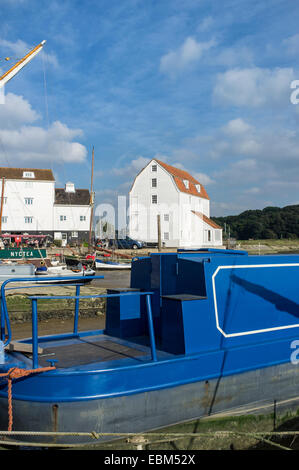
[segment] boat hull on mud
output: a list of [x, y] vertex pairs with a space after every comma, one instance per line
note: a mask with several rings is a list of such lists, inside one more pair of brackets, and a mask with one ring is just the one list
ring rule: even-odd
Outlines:
[[[187, 421], [223, 413], [233, 414], [237, 412], [248, 413], [272, 413], [275, 405], [284, 405], [288, 411], [299, 407], [299, 397], [293, 386], [294, 380], [299, 381], [299, 370], [289, 365], [278, 365], [220, 378], [205, 377], [205, 379], [177, 386], [167, 384], [162, 388], [149, 387], [149, 391], [136, 393], [131, 391], [120, 396], [104, 396], [99, 398], [68, 401], [59, 401], [58, 395], [54, 401], [33, 401], [23, 400], [14, 394], [14, 410], [13, 427], [14, 431], [50, 432], [48, 436], [30, 436], [29, 441], [34, 442], [76, 445], [93, 444], [122, 437], [121, 433], [135, 433], [144, 432]], [[0, 397], [0, 429], [7, 429], [7, 400]], [[63, 433], [86, 433], [86, 436], [63, 436], [49, 435], [56, 432]], [[99, 436], [98, 440], [94, 440], [94, 433], [99, 435], [103, 433], [116, 435]], [[12, 438], [24, 440], [24, 435]], [[27, 435], [24, 441], [28, 441]]]
[[96, 269], [103, 270], [123, 270], [123, 269], [127, 270], [131, 269], [131, 263], [106, 261], [105, 261], [97, 259], [95, 261], [95, 265]]
[[[101, 441], [120, 437], [119, 433], [138, 433], [219, 413], [250, 412], [267, 411], [272, 412], [274, 403], [282, 403], [290, 408], [299, 404], [299, 311], [298, 294], [299, 256], [249, 256], [244, 252], [222, 250], [158, 254], [133, 260], [130, 289], [109, 289], [106, 295], [106, 329], [78, 333], [76, 326], [71, 334], [42, 337], [37, 336], [37, 301], [58, 297], [32, 296], [33, 337], [19, 342], [33, 347], [32, 355], [15, 351], [7, 353], [1, 372], [17, 367], [27, 370], [33, 367], [37, 372], [13, 382], [14, 422], [13, 429], [23, 431], [90, 433], [83, 436], [54, 435], [50, 437], [30, 436], [32, 442], [53, 442], [59, 444], [79, 444], [96, 443], [92, 438], [92, 433], [118, 433], [113, 436], [100, 436]], [[4, 381], [0, 387], [0, 422], [3, 430], [7, 421], [7, 385]], [[38, 373], [38, 367], [44, 367], [55, 359], [55, 370]], [[75, 323], [78, 316], [79, 294], [76, 289], [76, 300]], [[37, 346], [43, 351], [38, 355]]]

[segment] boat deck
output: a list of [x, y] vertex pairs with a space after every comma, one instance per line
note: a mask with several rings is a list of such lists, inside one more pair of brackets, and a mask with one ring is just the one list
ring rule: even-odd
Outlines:
[[65, 340], [57, 344], [57, 342], [53, 345], [49, 344], [43, 348], [43, 353], [39, 357], [39, 364], [43, 367], [49, 365], [48, 359], [57, 359], [56, 368], [65, 368], [72, 367], [94, 363], [112, 361], [123, 359], [137, 359], [138, 357], [147, 355], [146, 352], [112, 340], [107, 337], [91, 336], [76, 339], [70, 344], [65, 344]]
[[[147, 338], [140, 337], [136, 338], [130, 338], [130, 341], [109, 336], [102, 332], [80, 336], [72, 338], [68, 337], [40, 338], [39, 345], [43, 350], [38, 356], [38, 361], [39, 367], [48, 367], [53, 360], [56, 369], [77, 368], [102, 369], [114, 367], [122, 367], [152, 361], [150, 346], [148, 344]], [[159, 359], [166, 359], [174, 355], [157, 350], [157, 355]], [[27, 358], [31, 360], [31, 354], [24, 353]]]

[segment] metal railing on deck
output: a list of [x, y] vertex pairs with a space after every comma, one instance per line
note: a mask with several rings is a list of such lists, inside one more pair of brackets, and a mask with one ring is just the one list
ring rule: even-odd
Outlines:
[[[157, 356], [156, 345], [150, 296], [154, 293], [152, 292], [123, 292], [115, 294], [104, 294], [80, 295], [80, 291], [82, 284], [82, 280], [86, 281], [86, 277], [64, 277], [64, 281], [77, 281], [72, 284], [65, 284], [68, 286], [76, 286], [76, 295], [40, 295], [28, 296], [31, 301], [32, 323], [32, 357], [33, 369], [38, 368], [38, 346], [39, 342], [38, 331], [38, 315], [37, 300], [53, 300], [74, 299], [75, 301], [73, 333], [64, 334], [63, 338], [73, 338], [78, 336], [79, 305], [80, 299], [117, 297], [132, 296], [146, 296], [146, 309], [150, 342], [151, 350], [151, 357], [153, 361], [157, 361]], [[11, 329], [5, 294], [5, 289], [7, 284], [13, 282], [37, 282], [30, 278], [19, 278], [17, 279], [11, 279], [4, 281], [1, 287], [1, 339], [7, 347], [11, 340]], [[45, 283], [40, 285], [26, 286], [26, 288], [41, 287], [49, 286], [50, 285]], [[56, 277], [48, 277], [47, 281], [58, 281], [62, 278]], [[105, 276], [93, 276], [92, 279], [103, 279]], [[6, 289], [21, 289], [25, 286]], [[53, 282], [51, 286], [56, 285], [62, 286], [62, 284], [56, 284]], [[7, 335], [4, 333], [7, 329]]]

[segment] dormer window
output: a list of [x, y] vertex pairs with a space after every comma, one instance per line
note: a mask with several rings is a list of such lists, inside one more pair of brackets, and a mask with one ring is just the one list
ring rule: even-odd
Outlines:
[[185, 186], [186, 189], [189, 189], [189, 181], [187, 180], [183, 180], [183, 182]]
[[198, 193], [200, 193], [201, 188], [200, 185], [201, 184], [196, 184], [195, 186]]
[[23, 178], [34, 178], [35, 176], [34, 177], [34, 172], [28, 171], [24, 171], [23, 174]]

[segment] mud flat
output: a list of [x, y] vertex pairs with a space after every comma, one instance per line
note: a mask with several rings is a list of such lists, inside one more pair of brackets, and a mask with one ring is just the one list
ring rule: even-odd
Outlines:
[[[9, 317], [12, 324], [18, 323], [31, 322], [31, 302], [28, 297], [34, 295], [75, 295], [75, 287], [66, 285], [60, 286], [43, 285], [43, 287], [26, 288], [22, 283], [17, 283], [12, 286], [17, 288], [10, 290], [6, 293]], [[130, 286], [130, 272], [107, 272], [97, 271], [95, 275], [104, 276], [104, 279], [95, 279], [92, 282], [81, 287], [81, 295], [93, 295], [105, 294], [109, 288], [125, 288]], [[40, 321], [44, 321], [54, 319], [62, 320], [73, 319], [74, 313], [74, 299], [63, 299], [61, 300], [43, 300], [38, 303], [38, 315]], [[92, 299], [84, 299], [80, 300], [80, 318], [97, 318], [102, 317], [105, 313], [106, 300], [102, 298]]]
[[238, 241], [235, 248], [243, 250], [248, 251], [249, 254], [284, 254], [299, 253], [299, 239], [283, 239], [279, 240], [258, 240]]

